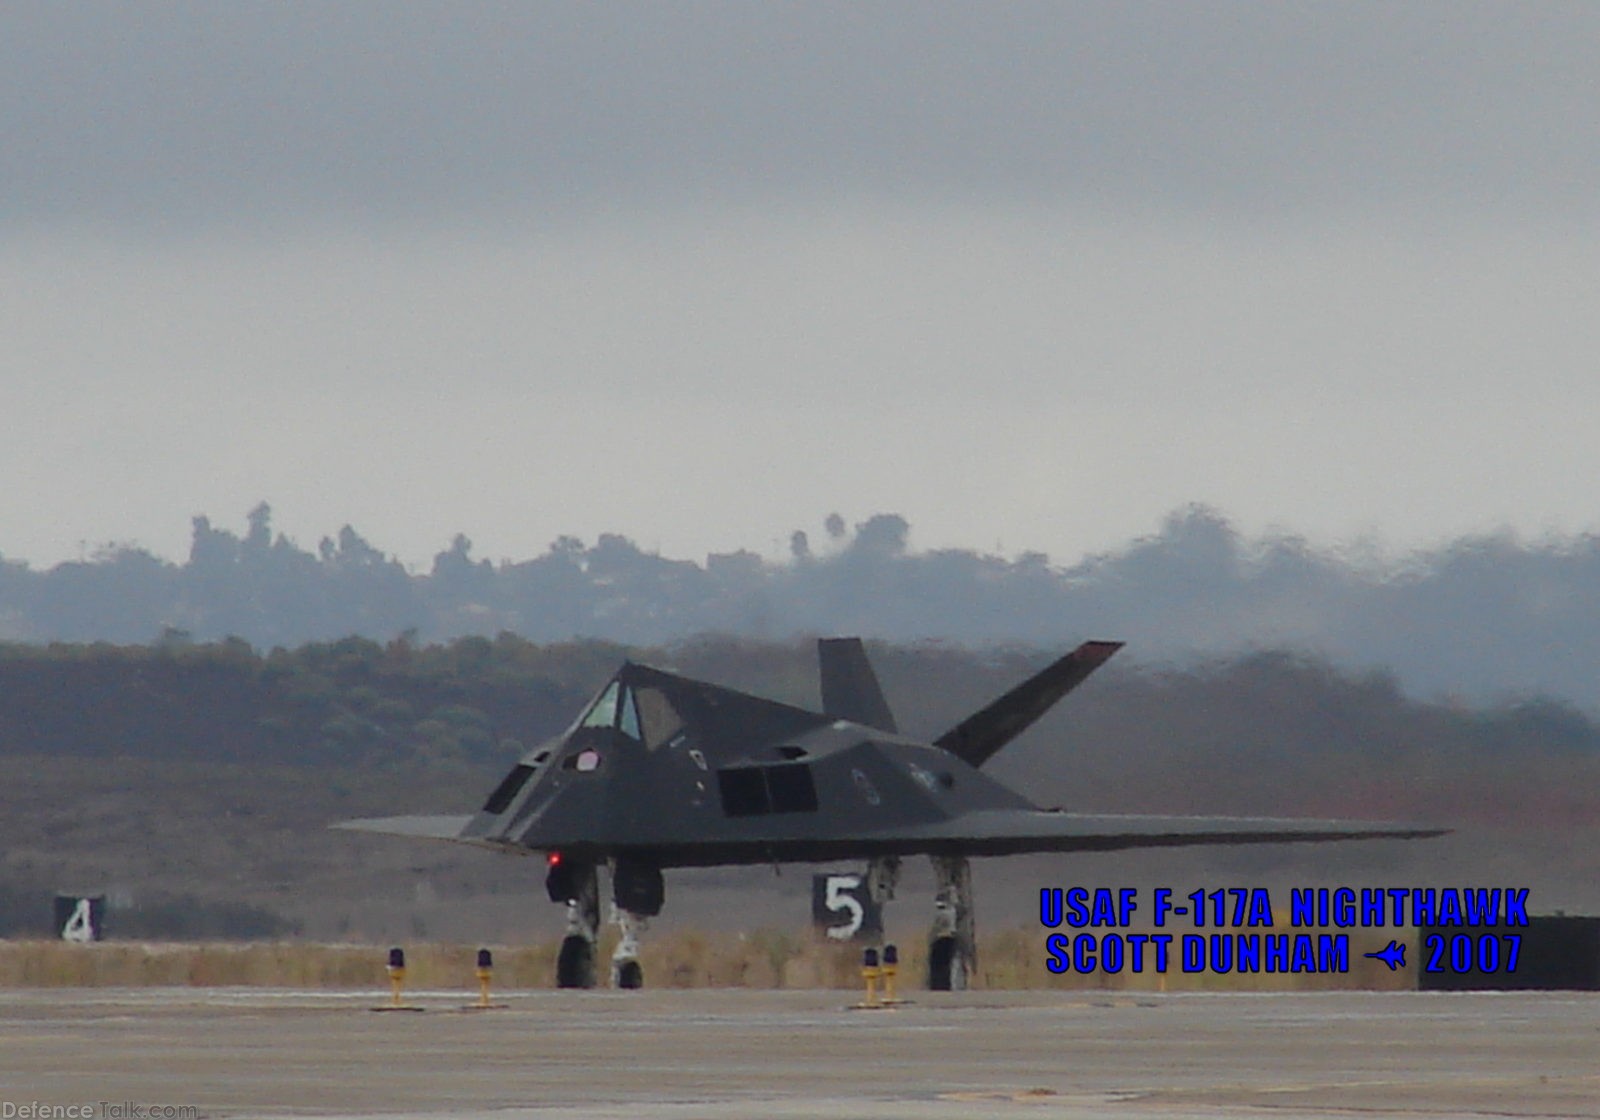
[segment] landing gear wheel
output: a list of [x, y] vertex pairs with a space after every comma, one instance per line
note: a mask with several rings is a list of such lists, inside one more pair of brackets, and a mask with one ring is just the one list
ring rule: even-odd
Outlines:
[[976, 964], [977, 950], [974, 927], [970, 865], [967, 856], [935, 856], [931, 858], [937, 884], [934, 900], [935, 914], [929, 942], [928, 988], [934, 991], [966, 991]]
[[642, 967], [637, 960], [629, 960], [618, 965], [617, 977], [615, 986], [620, 989], [636, 990], [643, 987], [643, 978]]
[[557, 961], [557, 987], [564, 989], [586, 989], [595, 987], [594, 948], [592, 942], [579, 935], [569, 935], [562, 942]]
[[942, 936], [932, 940], [929, 947], [928, 970], [928, 990], [933, 991], [948, 991], [965, 990], [967, 986], [966, 963], [954, 936]]

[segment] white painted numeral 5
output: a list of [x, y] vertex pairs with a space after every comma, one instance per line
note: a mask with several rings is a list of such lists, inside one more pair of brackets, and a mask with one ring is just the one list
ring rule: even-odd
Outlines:
[[836, 913], [849, 913], [849, 918], [844, 924], [827, 927], [826, 934], [830, 939], [849, 940], [861, 929], [865, 916], [864, 907], [850, 892], [860, 888], [861, 878], [858, 874], [827, 876], [824, 901], [827, 908]]

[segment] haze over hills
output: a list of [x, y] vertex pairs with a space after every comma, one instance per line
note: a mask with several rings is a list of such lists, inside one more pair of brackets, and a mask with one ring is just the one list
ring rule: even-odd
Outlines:
[[384, 640], [406, 633], [423, 642], [509, 631], [538, 642], [590, 637], [648, 646], [709, 632], [773, 639], [808, 633], [854, 633], [889, 641], [942, 640], [970, 646], [1014, 644], [1053, 649], [1085, 636], [1124, 638], [1132, 660], [1168, 662], [1255, 649], [1294, 648], [1355, 669], [1389, 671], [1412, 694], [1479, 702], [1541, 693], [1600, 710], [1600, 536], [1525, 542], [1508, 535], [1473, 537], [1397, 559], [1317, 549], [1290, 535], [1247, 540], [1217, 511], [1196, 505], [1170, 513], [1158, 532], [1107, 553], [1064, 563], [1036, 552], [1009, 558], [963, 549], [915, 551], [907, 519], [883, 513], [852, 525], [833, 513], [818, 533], [795, 531], [782, 560], [747, 551], [707, 555], [703, 563], [647, 551], [622, 534], [603, 533], [593, 543], [562, 536], [537, 558], [492, 562], [474, 556], [471, 540], [459, 535], [426, 571], [413, 571], [348, 525], [310, 551], [273, 530], [271, 508], [263, 503], [250, 512], [242, 535], [196, 516], [188, 559], [178, 563], [128, 545], [105, 545], [85, 560], [42, 570], [0, 559], [0, 640], [24, 643], [240, 639], [262, 649], [358, 635]]
[[[53, 889], [108, 888], [134, 903], [118, 915], [122, 935], [519, 938], [549, 918], [527, 862], [326, 831], [338, 818], [473, 808], [523, 746], [557, 731], [625, 657], [799, 704], [817, 704], [815, 648], [795, 633], [857, 632], [873, 638], [873, 658], [905, 730], [931, 738], [1081, 637], [1125, 637], [1131, 648], [994, 762], [996, 773], [1046, 804], [1100, 810], [1414, 819], [1456, 828], [1452, 837], [1420, 844], [999, 861], [983, 872], [987, 920], [1025, 922], [1038, 887], [1067, 875], [1110, 883], [1497, 881], [1534, 887], [1540, 907], [1595, 911], [1595, 796], [1600, 724], [1577, 708], [1600, 704], [1584, 669], [1595, 662], [1596, 541], [1469, 540], [1393, 565], [1352, 560], [1287, 539], [1247, 541], [1213, 510], [1177, 511], [1156, 535], [1067, 567], [1038, 554], [1009, 559], [965, 551], [914, 551], [906, 519], [886, 513], [852, 526], [832, 515], [815, 542], [798, 532], [784, 561], [742, 552], [688, 562], [647, 552], [620, 535], [560, 540], [531, 561], [488, 563], [461, 536], [424, 572], [413, 572], [347, 527], [312, 553], [276, 533], [264, 504], [241, 535], [196, 518], [190, 558], [178, 564], [126, 546], [40, 572], [14, 561], [0, 567], [0, 902], [0, 935], [39, 931]], [[751, 871], [674, 873], [671, 922], [740, 920], [786, 928], [804, 923], [806, 878]], [[1457, 697], [1445, 705], [1416, 697], [1441, 689]], [[923, 907], [906, 905], [902, 921], [921, 923]], [[913, 871], [908, 897], [927, 893]]]
[[[1599, 473], [1600, 117], [1592, 111], [1600, 6], [1484, 3], [747, 5], [691, 5], [479, 4], [7, 5], [0, 96], [0, 329], [6, 424], [0, 509], [0, 894], [105, 885], [181, 911], [146, 931], [299, 927], [309, 935], [526, 932], [541, 907], [536, 869], [325, 832], [339, 817], [471, 808], [506, 769], [511, 748], [564, 721], [623, 657], [665, 658], [753, 690], [814, 703], [816, 633], [865, 635], [903, 722], [930, 732], [1086, 637], [1129, 642], [1108, 669], [996, 763], [1041, 796], [1079, 807], [1440, 815], [1463, 829], [1437, 844], [1251, 854], [1292, 867], [1417, 882], [1533, 882], [1544, 905], [1599, 912], [1600, 536], [1587, 480]], [[986, 921], [1068, 874], [1140, 875], [1130, 864], [1052, 860], [985, 871]], [[1207, 853], [1192, 885], [1241, 882], [1242, 853]], [[1367, 526], [1406, 546], [1405, 555], [1324, 547]], [[1410, 549], [1501, 520], [1562, 538], [1484, 536]], [[1142, 869], [1182, 878], [1165, 855]]]

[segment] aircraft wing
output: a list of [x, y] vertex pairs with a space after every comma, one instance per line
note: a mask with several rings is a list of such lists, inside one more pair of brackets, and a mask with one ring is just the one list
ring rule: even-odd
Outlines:
[[[763, 839], [641, 837], [628, 843], [598, 846], [598, 854], [620, 849], [645, 854], [661, 868], [791, 862], [812, 863], [893, 855], [988, 857], [1036, 853], [1095, 852], [1138, 848], [1426, 838], [1450, 831], [1407, 823], [1316, 819], [1082, 814], [1036, 810], [998, 809], [963, 813], [940, 821], [896, 824], [877, 829], [829, 833], [770, 835]], [[580, 845], [554, 841], [548, 847], [573, 848]]]
[[921, 852], [992, 856], [1039, 852], [1103, 851], [1133, 848], [1333, 841], [1357, 839], [1412, 839], [1441, 835], [1450, 830], [1396, 822], [1280, 818], [1084, 814], [1052, 811], [992, 810], [965, 813], [946, 821], [894, 829], [893, 845]]
[[482, 847], [501, 847], [501, 845], [487, 843], [475, 838], [466, 838], [461, 835], [473, 817], [469, 815], [454, 816], [444, 815], [417, 815], [347, 820], [328, 826], [335, 829], [419, 838], [455, 841]]

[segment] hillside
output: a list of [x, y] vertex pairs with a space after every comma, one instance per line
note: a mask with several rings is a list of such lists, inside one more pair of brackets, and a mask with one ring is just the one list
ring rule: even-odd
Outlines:
[[[354, 640], [258, 655], [242, 645], [7, 647], [0, 667], [0, 933], [39, 930], [53, 889], [112, 889], [124, 934], [353, 937], [478, 936], [514, 941], [522, 931], [558, 924], [534, 863], [465, 849], [330, 832], [325, 825], [348, 817], [420, 811], [470, 811], [493, 785], [519, 748], [561, 729], [624, 656], [800, 703], [817, 703], [811, 646], [710, 638], [663, 649], [627, 649], [597, 642], [543, 646], [505, 635], [432, 646]], [[993, 762], [995, 772], [1043, 803], [1090, 810], [1407, 818], [1454, 826], [1458, 833], [1441, 841], [988, 861], [979, 874], [986, 920], [1026, 920], [1038, 886], [1074, 881], [1217, 885], [1224, 880], [1531, 884], [1540, 908], [1600, 911], [1600, 727], [1553, 701], [1492, 708], [1445, 707], [1409, 699], [1385, 676], [1350, 677], [1314, 660], [1269, 653], [1186, 669], [1110, 666]], [[891, 702], [911, 733], [934, 735], [1047, 660], [1043, 650], [964, 651], [940, 646], [874, 646], [873, 654]], [[671, 873], [666, 924], [712, 920], [734, 911], [745, 925], [805, 923], [809, 873], [748, 870]], [[927, 914], [925, 873], [912, 869], [895, 918], [919, 927]]]

